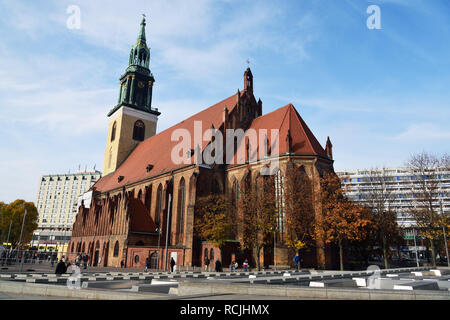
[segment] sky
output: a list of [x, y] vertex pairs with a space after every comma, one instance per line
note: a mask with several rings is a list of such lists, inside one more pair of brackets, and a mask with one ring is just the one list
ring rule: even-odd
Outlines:
[[[249, 59], [253, 75], [255, 96], [263, 101], [263, 113], [267, 113], [289, 103], [293, 104], [324, 148], [328, 135], [332, 141], [335, 170], [402, 166], [411, 154], [426, 151], [439, 155], [450, 151], [450, 0], [294, 0], [290, 1], [220, 0], [133, 0], [123, 1], [83, 0], [50, 0], [44, 1], [0, 0], [0, 201], [11, 202], [17, 198], [35, 202], [41, 175], [74, 172], [80, 169], [102, 169], [108, 122], [107, 113], [117, 103], [120, 77], [127, 66], [130, 47], [135, 43], [143, 12], [147, 17], [146, 40], [151, 50], [150, 68], [156, 80], [153, 92], [153, 107], [159, 108], [158, 132], [243, 89], [243, 75]], [[375, 4], [380, 10], [380, 29], [368, 29], [367, 21], [374, 13], [366, 9]], [[71, 5], [79, 9], [79, 28], [73, 28], [73, 13]]]

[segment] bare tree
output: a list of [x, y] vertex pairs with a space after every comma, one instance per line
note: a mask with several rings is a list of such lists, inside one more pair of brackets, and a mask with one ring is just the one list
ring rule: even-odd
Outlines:
[[441, 232], [441, 217], [439, 214], [439, 198], [441, 183], [440, 174], [442, 170], [442, 166], [449, 163], [449, 157], [447, 156], [440, 158], [424, 151], [421, 153], [411, 155], [405, 164], [412, 176], [411, 181], [411, 191], [413, 199], [413, 206], [410, 210], [422, 235], [424, 235], [429, 241], [432, 253], [432, 264], [436, 267], [435, 239], [439, 237]]
[[388, 259], [390, 255], [390, 245], [398, 241], [400, 231], [396, 219], [396, 213], [393, 211], [392, 204], [395, 199], [395, 192], [389, 184], [389, 180], [394, 178], [386, 174], [386, 168], [380, 169], [372, 168], [367, 176], [368, 191], [363, 193], [363, 198], [364, 204], [370, 208], [372, 212], [372, 218], [373, 222], [376, 227], [374, 234], [375, 241], [379, 243], [383, 251], [384, 263], [386, 270], [389, 266]]

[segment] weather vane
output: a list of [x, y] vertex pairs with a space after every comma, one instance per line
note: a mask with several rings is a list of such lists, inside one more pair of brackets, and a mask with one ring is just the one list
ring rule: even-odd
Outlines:
[[250, 61], [249, 57], [246, 61], [248, 65], [249, 68], [250, 66]]

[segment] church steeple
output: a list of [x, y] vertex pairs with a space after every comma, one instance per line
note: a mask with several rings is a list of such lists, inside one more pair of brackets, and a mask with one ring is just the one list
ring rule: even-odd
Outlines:
[[137, 40], [137, 43], [142, 42], [142, 43], [146, 43], [145, 30], [146, 23], [145, 22], [145, 14], [144, 17], [143, 17], [140, 25], [141, 25]]
[[156, 134], [157, 119], [160, 114], [157, 109], [152, 107], [152, 95], [153, 85], [155, 80], [150, 70], [150, 48], [147, 47], [145, 30], [146, 22], [144, 17], [141, 22], [139, 31], [136, 43], [131, 48], [128, 64], [124, 74], [120, 78], [120, 87], [118, 101], [117, 105], [108, 113], [109, 121], [108, 136], [106, 145], [103, 170], [103, 174], [106, 175], [116, 170], [127, 157], [134, 148], [142, 141]]
[[128, 64], [124, 75], [121, 76], [120, 81], [120, 88], [118, 100], [118, 104], [109, 112], [108, 116], [112, 115], [117, 110], [123, 105], [129, 107], [142, 111], [158, 115], [160, 114], [157, 109], [152, 108], [152, 95], [153, 85], [155, 80], [150, 70], [150, 48], [147, 47], [145, 30], [146, 24], [145, 15], [141, 21], [138, 35], [136, 43], [131, 47]]

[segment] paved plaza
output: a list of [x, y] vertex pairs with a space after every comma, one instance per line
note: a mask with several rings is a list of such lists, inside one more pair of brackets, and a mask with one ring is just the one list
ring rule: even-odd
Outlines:
[[146, 299], [169, 300], [174, 299], [211, 300], [244, 299], [248, 300], [257, 299], [357, 299], [370, 298], [370, 294], [383, 293], [387, 299], [403, 299], [408, 297], [418, 299], [450, 299], [450, 269], [446, 268], [433, 269], [423, 267], [419, 268], [405, 268], [370, 271], [325, 271], [309, 270], [234, 272], [136, 272], [120, 271], [86, 272], [58, 275], [42, 272], [0, 272], [0, 299], [41, 299], [45, 298], [106, 299]]

